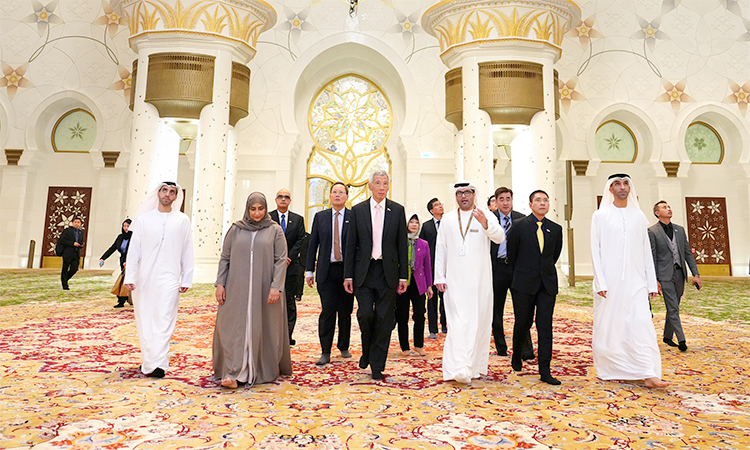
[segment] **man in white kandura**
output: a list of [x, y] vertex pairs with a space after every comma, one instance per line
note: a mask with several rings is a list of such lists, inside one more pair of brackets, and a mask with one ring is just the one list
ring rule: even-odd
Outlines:
[[500, 244], [505, 238], [504, 230], [499, 224], [496, 216], [486, 209], [477, 207], [475, 203], [476, 187], [468, 182], [460, 182], [454, 185], [456, 198], [459, 208], [445, 214], [438, 232], [436, 246], [435, 284], [440, 291], [446, 293], [444, 297], [448, 331], [444, 346], [443, 361], [443, 379], [468, 384], [472, 379], [487, 373], [488, 367], [493, 309], [492, 271], [490, 255], [490, 240]]
[[598, 378], [605, 380], [645, 380], [645, 385], [650, 388], [669, 386], [668, 382], [661, 380], [661, 359], [649, 304], [650, 299], [657, 295], [657, 283], [649, 238], [647, 233], [648, 221], [639, 206], [634, 186], [629, 176], [625, 174], [613, 174], [608, 179], [599, 208], [592, 216], [591, 235], [592, 260], [594, 272], [594, 314], [592, 343], [594, 367]]
[[163, 378], [169, 366], [169, 342], [175, 329], [180, 294], [185, 292], [191, 287], [194, 267], [192, 230], [189, 218], [179, 210], [183, 201], [183, 189], [174, 182], [162, 182], [145, 199], [130, 228], [133, 232], [128, 252], [124, 283], [132, 293], [134, 309], [142, 356], [141, 372], [150, 377]]

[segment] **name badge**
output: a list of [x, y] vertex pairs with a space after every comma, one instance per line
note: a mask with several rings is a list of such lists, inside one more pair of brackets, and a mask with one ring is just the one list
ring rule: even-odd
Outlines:
[[480, 231], [477, 229], [470, 229], [472, 230], [468, 230], [473, 233], [477, 233]]

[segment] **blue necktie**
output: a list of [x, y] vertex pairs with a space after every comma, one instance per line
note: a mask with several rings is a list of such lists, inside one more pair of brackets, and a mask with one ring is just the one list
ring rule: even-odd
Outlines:
[[284, 232], [285, 234], [286, 232], [286, 223], [285, 216], [283, 213], [281, 216], [281, 226]]

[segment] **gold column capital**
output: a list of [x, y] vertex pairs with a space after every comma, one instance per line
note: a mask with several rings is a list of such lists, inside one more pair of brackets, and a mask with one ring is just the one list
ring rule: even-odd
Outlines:
[[273, 7], [261, 0], [125, 0], [121, 4], [122, 11], [127, 21], [132, 39], [142, 35], [167, 33], [196, 34], [243, 42], [254, 50], [260, 34], [274, 26], [278, 16]]
[[551, 47], [560, 54], [563, 37], [566, 31], [580, 20], [581, 9], [572, 0], [446, 0], [432, 6], [423, 14], [421, 22], [424, 29], [437, 38], [443, 55], [454, 48], [476, 45], [488, 46], [521, 41], [527, 44], [535, 44], [541, 47]]
[[6, 147], [5, 152], [7, 163], [7, 165], [12, 166], [10, 165], [17, 166], [20, 159], [24, 151], [23, 149], [7, 149]]
[[679, 170], [680, 162], [678, 161], [663, 161], [662, 163], [664, 167], [667, 177], [677, 177], [678, 171]]

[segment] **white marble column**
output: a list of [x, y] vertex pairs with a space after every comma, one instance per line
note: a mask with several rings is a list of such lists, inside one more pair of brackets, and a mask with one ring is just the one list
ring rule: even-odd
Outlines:
[[134, 100], [133, 122], [128, 170], [128, 184], [125, 214], [131, 217], [135, 215], [148, 192], [155, 187], [156, 183], [167, 180], [176, 182], [179, 159], [179, 136], [160, 119], [157, 109], [152, 104], [144, 102], [147, 83], [149, 56], [154, 51], [144, 49], [139, 52], [138, 70], [135, 82], [136, 96]]
[[[224, 215], [222, 235], [224, 237], [232, 223], [242, 218], [244, 214], [244, 210], [236, 211], [235, 205], [237, 197], [236, 192], [237, 154], [237, 147], [239, 131], [236, 127], [230, 127], [228, 135], [225, 176], [224, 207]], [[243, 206], [246, 202], [242, 201]]]
[[535, 190], [536, 178], [534, 175], [535, 167], [535, 156], [532, 143], [533, 137], [530, 127], [521, 127], [520, 131], [510, 144], [511, 150], [511, 160], [512, 188], [514, 195], [514, 209], [528, 215], [531, 211], [529, 207], [528, 196]]
[[519, 199], [528, 204], [528, 195], [535, 190], [541, 189], [547, 192], [551, 201], [550, 210], [547, 216], [550, 220], [560, 223], [564, 201], [557, 196], [556, 175], [557, 162], [556, 143], [556, 130], [554, 108], [555, 102], [553, 64], [551, 59], [543, 62], [544, 110], [537, 113], [532, 119], [528, 130], [514, 140], [511, 146], [512, 158], [513, 189]]
[[225, 213], [224, 209], [227, 151], [229, 139], [229, 107], [232, 70], [232, 55], [225, 51], [220, 51], [215, 55], [213, 103], [206, 106], [201, 110], [198, 135], [196, 142], [195, 169], [193, 191], [192, 223], [193, 227], [195, 272], [194, 282], [211, 282], [215, 280], [217, 264], [220, 256]]
[[454, 181], [463, 180], [464, 178], [464, 150], [463, 131], [457, 130], [454, 136], [454, 146], [455, 150], [454, 157]]
[[[462, 60], [463, 106], [463, 144], [464, 178], [475, 183], [477, 187], [480, 199], [486, 199], [494, 189], [492, 168], [493, 152], [492, 130], [490, 116], [484, 111], [479, 109], [479, 73], [478, 60], [473, 57], [467, 57]], [[477, 203], [484, 206], [483, 200]]]
[[[96, 211], [96, 216], [92, 215], [87, 225], [88, 229], [88, 242], [94, 246], [87, 246], [87, 268], [97, 268], [98, 258], [107, 250], [121, 230], [122, 223], [127, 217], [123, 210], [127, 190], [125, 185], [127, 169], [122, 167], [107, 168], [103, 167], [98, 169], [98, 181], [92, 193], [91, 211]], [[104, 269], [119, 270], [119, 257], [115, 255], [105, 262]]]
[[[574, 230], [575, 271], [577, 277], [593, 275], [593, 268], [591, 262], [591, 244], [590, 224], [593, 213], [597, 208], [596, 200], [598, 193], [592, 185], [593, 177], [575, 175], [575, 171], [573, 171], [572, 182], [574, 199], [571, 225]], [[564, 256], [567, 261], [567, 253]], [[568, 247], [571, 242], [567, 242]]]
[[[656, 177], [656, 196], [650, 198], [652, 201], [646, 204], [639, 202], [646, 215], [650, 223], [656, 221], [655, 215], [649, 212], [657, 201], [664, 200], [669, 204], [673, 211], [672, 221], [685, 227], [687, 223], [687, 214], [682, 186], [681, 179], [676, 177]], [[639, 196], [648, 197], [639, 191]]]
[[[33, 195], [32, 191], [35, 178], [28, 166], [5, 166], [0, 169], [2, 173], [0, 180], [0, 216], [5, 219], [0, 227], [0, 267], [8, 267], [17, 268], [26, 267], [29, 242], [29, 234], [30, 224], [27, 219], [25, 211], [31, 211], [29, 205], [33, 204]], [[34, 267], [39, 267], [39, 259], [42, 249], [42, 237], [36, 239], [36, 245]]]

